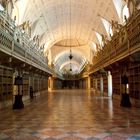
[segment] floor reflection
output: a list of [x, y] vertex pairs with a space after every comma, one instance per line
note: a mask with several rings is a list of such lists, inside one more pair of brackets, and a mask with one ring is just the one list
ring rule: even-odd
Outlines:
[[109, 97], [100, 97], [100, 94], [96, 94], [96, 93], [92, 91], [80, 90], [60, 90], [58, 91], [54, 91], [50, 93], [43, 95], [30, 103], [26, 104], [24, 110], [15, 110], [7, 109], [0, 112], [0, 140], [53, 140], [57, 139], [64, 140], [80, 140], [84, 139], [89, 140], [99, 140], [97, 139], [111, 140], [140, 139], [140, 110], [137, 108], [133, 108], [129, 109], [120, 107], [120, 103], [116, 100]]

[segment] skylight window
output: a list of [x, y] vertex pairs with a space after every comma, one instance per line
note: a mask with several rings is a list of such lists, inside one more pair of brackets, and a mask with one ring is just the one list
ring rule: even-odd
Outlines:
[[97, 32], [95, 32], [96, 35], [98, 39], [100, 45], [103, 47], [105, 45], [103, 43], [101, 34], [100, 34]]
[[97, 47], [95, 43], [94, 42], [91, 44], [91, 48], [95, 51], [97, 51]]
[[122, 12], [123, 18], [123, 22], [127, 22], [126, 21], [129, 17], [129, 10], [127, 6], [128, 5], [125, 5]]
[[4, 11], [4, 9], [2, 5], [0, 3], [0, 11]]
[[122, 0], [113, 0], [114, 4], [115, 7], [120, 20], [121, 22], [122, 20], [121, 14], [122, 8]]
[[107, 34], [110, 39], [110, 36], [113, 36], [113, 33], [110, 22], [103, 18], [101, 18], [102, 21], [107, 33]]

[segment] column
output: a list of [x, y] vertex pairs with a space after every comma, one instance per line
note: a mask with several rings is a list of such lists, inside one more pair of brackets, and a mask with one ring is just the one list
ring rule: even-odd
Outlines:
[[87, 81], [87, 89], [90, 90], [91, 88], [91, 80], [90, 76], [88, 76]]
[[54, 78], [50, 77], [48, 79], [48, 91], [52, 91], [53, 89], [53, 79]]
[[112, 76], [110, 71], [108, 71], [108, 96], [111, 97], [112, 95]]
[[103, 91], [104, 93], [103, 88], [103, 77], [101, 75], [100, 80], [100, 92], [103, 96]]

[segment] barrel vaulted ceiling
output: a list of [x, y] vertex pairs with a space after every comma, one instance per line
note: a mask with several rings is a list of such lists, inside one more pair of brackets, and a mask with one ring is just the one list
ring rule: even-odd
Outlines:
[[[17, 0], [15, 4], [15, 10], [18, 6], [18, 17], [17, 24], [21, 24], [24, 22], [29, 20], [31, 26], [32, 32], [32, 37], [39, 34], [40, 45], [44, 45], [44, 51], [49, 60], [49, 63], [54, 65], [59, 72], [63, 72], [69, 68], [71, 63], [73, 68], [76, 72], [81, 70], [84, 65], [91, 62], [95, 50], [94, 45], [100, 43], [99, 35], [103, 35], [109, 37], [107, 31], [107, 25], [106, 23], [110, 24], [112, 20], [116, 21], [122, 25], [122, 19], [121, 14], [122, 8], [126, 3], [122, 0]], [[72, 50], [73, 59], [69, 61], [69, 57], [70, 47]]]

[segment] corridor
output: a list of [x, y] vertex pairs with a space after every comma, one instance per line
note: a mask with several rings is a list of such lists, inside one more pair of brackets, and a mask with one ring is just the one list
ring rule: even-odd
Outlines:
[[13, 110], [10, 108], [5, 109], [0, 111], [0, 140], [140, 140], [140, 109], [135, 107], [129, 108], [124, 108], [120, 107], [120, 102], [114, 99], [106, 97], [101, 97], [92, 91], [82, 90], [58, 90], [50, 93], [41, 95], [32, 101], [25, 102], [25, 108], [21, 110]]

